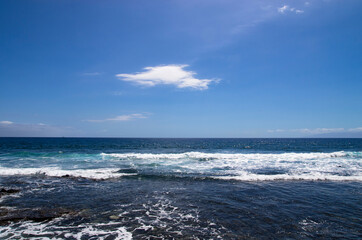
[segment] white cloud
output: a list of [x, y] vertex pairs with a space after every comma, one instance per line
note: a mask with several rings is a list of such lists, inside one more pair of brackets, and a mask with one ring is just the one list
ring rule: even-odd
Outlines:
[[321, 128], [311, 129], [305, 128], [303, 129], [293, 129], [290, 131], [295, 132], [296, 132], [312, 134], [316, 134], [333, 133], [342, 132], [346, 130], [343, 128]]
[[117, 116], [113, 118], [109, 118], [100, 120], [86, 120], [84, 121], [93, 122], [98, 122], [115, 121], [128, 121], [138, 119], [142, 119], [147, 118], [149, 117], [145, 114], [130, 114], [128, 115], [123, 115]]
[[116, 76], [124, 81], [136, 82], [135, 83], [145, 86], [152, 86], [164, 84], [165, 85], [174, 85], [180, 88], [191, 88], [195, 89], [202, 90], [208, 89], [209, 84], [213, 82], [217, 82], [217, 79], [198, 79], [194, 77], [195, 72], [189, 71], [183, 69], [189, 65], [162, 65], [164, 66], [149, 67], [143, 68], [146, 71], [132, 74], [117, 74]]
[[355, 128], [351, 128], [347, 129], [343, 128], [317, 128], [311, 129], [311, 128], [291, 129], [281, 129], [267, 130], [267, 132], [272, 133], [276, 133], [287, 132], [292, 133], [311, 134], [320, 134], [339, 133], [346, 133], [350, 132], [351, 133], [355, 133], [362, 132], [362, 127], [359, 127]]
[[9, 121], [0, 121], [0, 137], [51, 137], [74, 136], [77, 131], [69, 127], [49, 125], [48, 124], [40, 123], [35, 124], [33, 123], [17, 123]]
[[282, 14], [286, 13], [287, 12], [293, 12], [297, 14], [301, 14], [305, 12], [304, 11], [299, 9], [293, 8], [295, 7], [291, 8], [290, 6], [286, 5], [283, 6], [279, 8], [278, 7], [278, 12]]
[[277, 129], [273, 130], [269, 130], [266, 132], [272, 133], [276, 133], [285, 132], [285, 130], [283, 129]]
[[10, 121], [0, 121], [0, 124], [9, 125], [14, 123]]
[[350, 132], [362, 132], [362, 127], [357, 127], [359, 128], [351, 128], [347, 130]]
[[289, 6], [287, 5], [285, 5], [283, 6], [279, 8], [278, 7], [278, 12], [283, 13], [289, 9]]

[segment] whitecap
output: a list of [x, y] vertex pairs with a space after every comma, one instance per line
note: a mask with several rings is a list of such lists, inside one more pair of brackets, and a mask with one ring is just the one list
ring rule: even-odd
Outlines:
[[79, 169], [67, 170], [61, 169], [57, 167], [39, 168], [8, 168], [0, 167], [0, 175], [4, 176], [23, 175], [44, 175], [52, 177], [62, 177], [66, 176], [73, 177], [80, 177], [92, 179], [106, 179], [124, 177], [122, 176], [137, 175], [130, 173], [120, 173], [118, 169], [110, 168], [88, 169]]

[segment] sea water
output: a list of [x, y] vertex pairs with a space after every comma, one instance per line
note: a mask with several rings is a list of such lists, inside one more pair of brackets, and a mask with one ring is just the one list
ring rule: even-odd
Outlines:
[[[34, 238], [39, 239], [221, 239], [295, 239], [332, 238], [357, 239], [362, 236], [362, 139], [144, 139], [60, 138], [0, 138], [0, 187], [6, 189], [17, 189], [18, 193], [5, 195], [0, 198], [0, 207], [5, 217], [0, 218], [0, 239]], [[65, 213], [46, 218], [26, 217], [41, 211], [59, 211], [56, 209], [66, 209]]]

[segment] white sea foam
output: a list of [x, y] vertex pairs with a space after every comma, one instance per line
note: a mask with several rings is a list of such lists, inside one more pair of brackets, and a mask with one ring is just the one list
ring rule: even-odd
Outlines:
[[67, 175], [75, 177], [82, 177], [94, 179], [101, 179], [118, 178], [124, 176], [141, 174], [162, 176], [167, 175], [198, 176], [215, 178], [220, 179], [230, 179], [246, 181], [299, 180], [322, 180], [345, 181], [362, 181], [362, 152], [348, 152], [341, 151], [329, 153], [215, 153], [193, 152], [160, 154], [150, 153], [104, 153], [91, 157], [95, 161], [90, 165], [81, 161], [63, 161], [60, 159], [55, 163], [48, 165], [47, 161], [38, 162], [28, 161], [27, 167], [10, 167], [0, 166], [0, 175], [26, 175], [43, 174], [48, 176], [59, 177]]
[[309, 174], [311, 175], [305, 174], [294, 174], [296, 175], [282, 174], [268, 175], [256, 174], [244, 173], [246, 174], [241, 174], [237, 176], [215, 176], [211, 178], [227, 180], [252, 181], [262, 181], [285, 180], [305, 180], [316, 181], [320, 180], [337, 181], [362, 181], [362, 176], [341, 176], [326, 174], [313, 174], [315, 175]]
[[154, 171], [169, 174], [202, 174], [213, 178], [229, 180], [256, 181], [287, 180], [321, 180], [344, 181], [362, 181], [362, 156], [361, 152], [341, 152], [323, 153], [212, 153], [192, 152], [169, 154], [159, 154], [143, 153], [101, 154], [104, 158], [117, 160], [132, 163], [132, 166], [137, 169], [143, 169], [153, 164], [157, 166]]
[[292, 161], [296, 159], [313, 159], [328, 158], [343, 157], [350, 156], [354, 154], [360, 154], [350, 152], [338, 151], [340, 152], [324, 153], [212, 153], [196, 152], [174, 153], [163, 154], [143, 153], [101, 153], [101, 156], [108, 156], [123, 159], [187, 159], [185, 158], [194, 159], [202, 159], [206, 160], [219, 159], [226, 159], [249, 160], [249, 159], [256, 160], [267, 160], [272, 159], [283, 160], [287, 160]]
[[107, 223], [89, 224], [82, 224], [74, 226], [56, 226], [63, 218], [59, 218], [48, 222], [43, 223], [28, 221], [17, 223], [12, 223], [7, 226], [0, 226], [0, 238], [3, 239], [50, 239], [75, 239], [79, 240], [84, 239], [118, 239], [127, 240], [132, 239], [132, 233], [127, 231], [120, 223], [112, 222]]
[[131, 175], [135, 175], [131, 173], [118, 173], [119, 169], [110, 168], [88, 169], [84, 169], [64, 170], [56, 167], [40, 168], [8, 168], [0, 167], [0, 175], [4, 176], [21, 175], [33, 175], [38, 174], [38, 175], [42, 174], [47, 176], [56, 177], [70, 176], [73, 177], [81, 177], [93, 179], [101, 179], [118, 178], [124, 176]]
[[[195, 226], [199, 225], [199, 213], [197, 209], [187, 209], [186, 211], [177, 207], [173, 205], [172, 201], [164, 196], [159, 196], [157, 202], [150, 201], [142, 205], [141, 209], [131, 210], [134, 215], [135, 211], [138, 216], [134, 218], [137, 222], [138, 227], [134, 230], [141, 230], [148, 231], [156, 229], [165, 229], [169, 233], [179, 236], [180, 239], [183, 234], [182, 231], [189, 229], [194, 229]], [[119, 215], [127, 219], [127, 214], [125, 215]]]

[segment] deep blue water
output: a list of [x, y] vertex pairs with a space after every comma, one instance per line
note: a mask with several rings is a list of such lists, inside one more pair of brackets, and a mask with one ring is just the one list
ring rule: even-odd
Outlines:
[[362, 187], [362, 139], [144, 139], [58, 138], [0, 138], [0, 187], [8, 189], [19, 189], [19, 193], [1, 197], [0, 208], [15, 210], [68, 209], [72, 213], [41, 221], [20, 219], [3, 223], [0, 227], [0, 239], [36, 238], [81, 239], [163, 239], [321, 239], [359, 239], [362, 235]]

